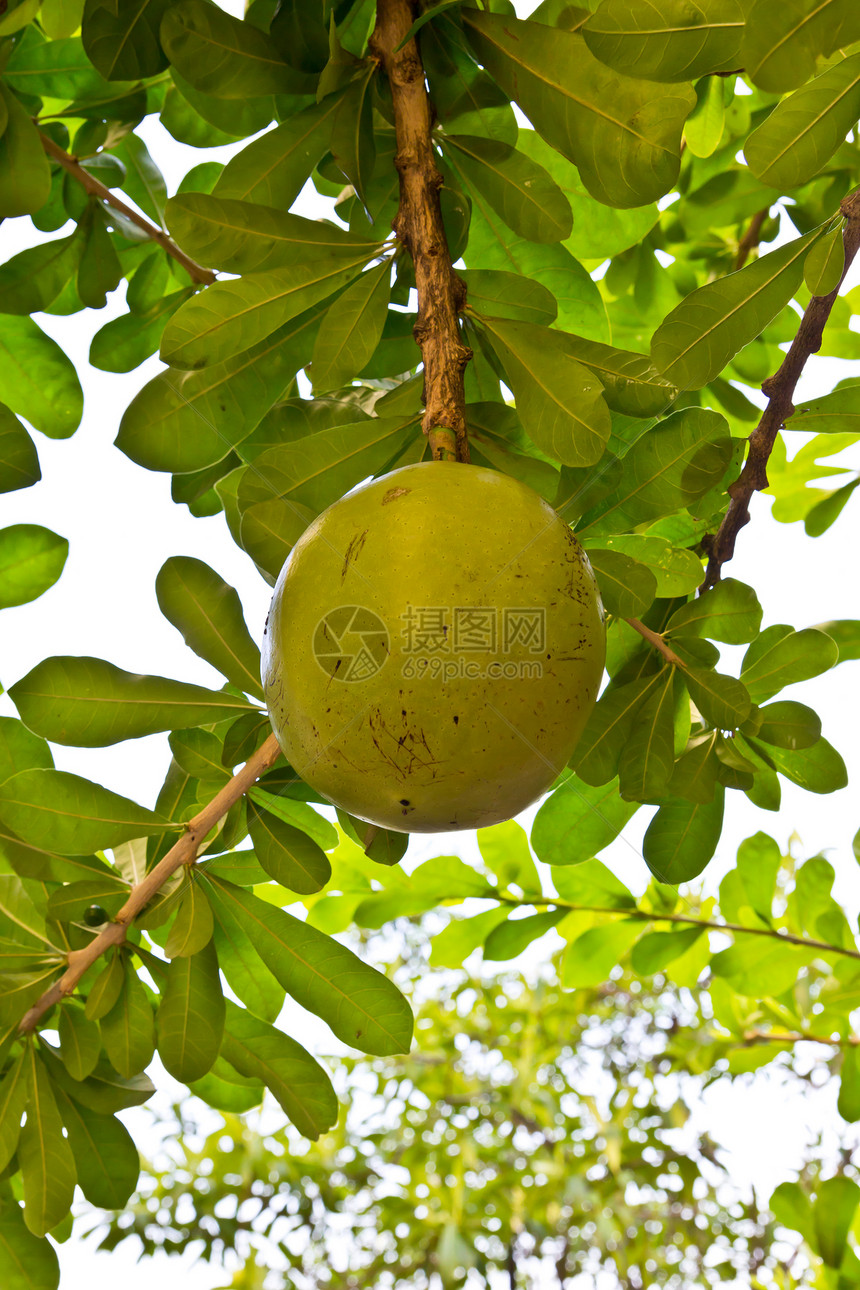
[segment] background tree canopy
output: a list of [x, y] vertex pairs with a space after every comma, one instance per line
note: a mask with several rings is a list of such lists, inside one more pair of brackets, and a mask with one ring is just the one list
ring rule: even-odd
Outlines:
[[[405, 836], [332, 812], [280, 757], [263, 705], [259, 654], [236, 590], [203, 560], [174, 554], [155, 586], [160, 613], [223, 679], [220, 689], [127, 671], [100, 657], [46, 657], [37, 642], [28, 674], [8, 678], [0, 747], [0, 1272], [10, 1290], [53, 1290], [76, 1185], [90, 1205], [120, 1214], [138, 1185], [139, 1151], [118, 1114], [151, 1098], [153, 1059], [228, 1121], [231, 1136], [268, 1089], [293, 1127], [271, 1138], [281, 1154], [262, 1211], [309, 1225], [293, 1273], [312, 1285], [332, 1213], [347, 1213], [353, 1246], [343, 1285], [451, 1283], [548, 1260], [560, 1278], [603, 1267], [634, 1284], [777, 1271], [783, 1285], [860, 1283], [856, 1172], [847, 1157], [778, 1188], [768, 1218], [725, 1201], [709, 1144], [677, 1149], [663, 1132], [684, 1114], [679, 1085], [665, 1101], [657, 1076], [740, 1074], [774, 1061], [795, 1070], [795, 1045], [812, 1043], [835, 1081], [841, 1118], [860, 1120], [859, 943], [825, 857], [785, 858], [763, 819], [712, 897], [687, 886], [708, 868], [734, 795], [777, 813], [784, 781], [822, 795], [846, 786], [846, 765], [793, 687], [860, 657], [860, 621], [831, 619], [765, 624], [757, 590], [730, 575], [754, 493], [768, 487], [776, 518], [819, 536], [837, 522], [859, 481], [860, 376], [795, 405], [795, 387], [811, 354], [860, 359], [858, 292], [842, 286], [860, 243], [860, 11], [852, 0], [542, 3], [525, 19], [505, 0], [412, 5], [406, 0], [254, 0], [242, 19], [204, 0], [12, 0], [0, 15], [0, 218], [30, 217], [30, 245], [0, 265], [0, 489], [39, 489], [39, 437], [69, 438], [82, 420], [82, 374], [33, 315], [71, 316], [125, 290], [126, 310], [94, 334], [91, 365], [128, 374], [157, 352], [165, 365], [117, 413], [116, 447], [138, 468], [170, 475], [173, 499], [199, 518], [221, 513], [254, 578], [270, 584], [312, 519], [362, 481], [423, 459], [469, 461], [523, 481], [555, 507], [589, 554], [607, 611], [607, 681], [578, 748], [525, 834], [512, 822], [479, 832], [482, 866], [448, 855], [414, 864]], [[51, 747], [93, 749], [167, 732], [165, 782], [151, 807], [55, 764]], [[0, 608], [29, 604], [61, 577], [69, 542], [39, 523], [0, 530]], [[230, 1224], [172, 1212], [171, 1184], [153, 1173], [155, 1212], [141, 1200], [108, 1231], [231, 1249]], [[512, 960], [552, 929], [566, 944], [560, 958], [520, 984], [445, 977], [477, 949], [489, 964]], [[287, 994], [363, 1057], [322, 1061], [277, 1023]], [[598, 858], [639, 810], [650, 814], [635, 894]], [[155, 121], [201, 155], [172, 193], [143, 138]], [[591, 1108], [577, 1087], [592, 1015], [604, 1028], [603, 1085]], [[414, 968], [429, 940], [429, 968], [444, 970], [413, 1041]], [[363, 935], [410, 919], [405, 968], [386, 967], [386, 939]], [[399, 1129], [359, 1103], [362, 1077], [400, 1108]], [[379, 1189], [403, 1153], [428, 1193]], [[326, 220], [296, 213], [307, 187], [330, 202]], [[492, 1192], [518, 1174], [523, 1194], [503, 1211]], [[190, 1177], [199, 1164], [180, 1132], [173, 1148]], [[206, 159], [209, 147], [239, 143], [227, 164]], [[458, 1144], [444, 1178], [433, 1149]], [[797, 1256], [775, 1254], [774, 1219]], [[477, 1203], [455, 1202], [467, 1170]], [[271, 1156], [248, 1137], [249, 1162]]]

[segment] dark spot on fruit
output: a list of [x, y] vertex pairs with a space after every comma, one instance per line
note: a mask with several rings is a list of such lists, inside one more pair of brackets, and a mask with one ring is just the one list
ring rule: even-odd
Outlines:
[[455, 725], [459, 723], [459, 717], [460, 716], [457, 715], [453, 716], [453, 720]]
[[410, 803], [409, 799], [400, 799], [400, 804], [403, 806], [408, 806], [411, 804]]

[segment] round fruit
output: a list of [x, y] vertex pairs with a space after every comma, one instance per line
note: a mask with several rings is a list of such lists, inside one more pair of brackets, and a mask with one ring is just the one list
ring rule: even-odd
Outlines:
[[407, 833], [485, 827], [514, 816], [542, 794], [567, 764], [596, 700], [605, 654], [603, 611], [589, 562], [569, 528], [533, 489], [500, 472], [449, 462], [432, 462], [405, 467], [356, 489], [323, 512], [299, 539], [277, 580], [263, 648], [263, 679], [273, 727], [286, 757], [299, 776], [332, 803], [367, 822]]

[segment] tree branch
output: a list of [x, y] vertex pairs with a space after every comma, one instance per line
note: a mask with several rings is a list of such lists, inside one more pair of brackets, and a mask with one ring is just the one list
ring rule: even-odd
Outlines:
[[423, 357], [425, 410], [421, 428], [429, 437], [433, 459], [469, 461], [465, 413], [464, 370], [473, 353], [462, 343], [458, 313], [465, 303], [465, 285], [453, 269], [438, 196], [443, 181], [436, 165], [432, 142], [432, 119], [419, 50], [414, 37], [398, 48], [415, 20], [409, 0], [378, 0], [376, 25], [369, 46], [386, 73], [391, 89], [397, 147], [395, 162], [400, 181], [400, 206], [393, 226], [397, 236], [413, 258], [419, 309], [414, 335]]
[[739, 241], [733, 268], [735, 272], [743, 267], [752, 251], [758, 247], [760, 240], [761, 232], [765, 219], [769, 216], [770, 207], [766, 207], [753, 215], [747, 228]]
[[645, 625], [640, 620], [633, 618], [623, 620], [637, 632], [671, 664], [683, 668], [684, 664], [677, 654], [666, 644], [662, 636]]
[[860, 1035], [852, 1034], [842, 1039], [812, 1034], [804, 1032], [787, 1032], [783, 1033], [755, 1030], [744, 1031], [743, 1039], [744, 1045], [753, 1045], [763, 1043], [788, 1043], [811, 1042], [829, 1045], [835, 1047], [850, 1047], [860, 1045]]
[[122, 214], [144, 232], [183, 267], [194, 282], [205, 285], [216, 282], [216, 275], [212, 270], [202, 267], [182, 251], [166, 232], [154, 225], [124, 202], [111, 190], [90, 174], [75, 157], [68, 153], [40, 130], [39, 134], [45, 153], [66, 170], [68, 174], [80, 184], [88, 194], [109, 205]]
[[728, 489], [731, 499], [729, 508], [715, 536], [707, 535], [702, 542], [710, 558], [700, 592], [714, 586], [721, 577], [722, 566], [732, 558], [738, 533], [750, 520], [749, 506], [753, 493], [768, 487], [767, 464], [779, 431], [794, 411], [792, 398], [806, 361], [820, 349], [824, 329], [845, 276], [860, 247], [860, 189], [843, 199], [839, 209], [846, 220], [843, 232], [844, 268], [839, 284], [826, 297], [813, 297], [807, 306], [795, 337], [778, 371], [764, 382], [761, 388], [768, 398], [768, 404], [756, 428], [750, 436], [747, 459], [740, 476]]
[[215, 826], [263, 773], [277, 760], [281, 750], [273, 733], [249, 760], [202, 810], [189, 821], [182, 836], [150, 872], [131, 889], [128, 899], [112, 921], [83, 949], [69, 952], [67, 970], [26, 1013], [19, 1025], [19, 1033], [31, 1032], [48, 1009], [72, 992], [86, 971], [104, 953], [125, 940], [128, 926], [166, 882], [183, 865], [190, 865], [195, 861], [200, 845]]
[[777, 941], [844, 957], [860, 961], [860, 950], [847, 948], [827, 942], [802, 936], [777, 928], [745, 926], [741, 924], [700, 918], [696, 916], [649, 910], [598, 906], [576, 902], [570, 902], [558, 897], [520, 898], [503, 893], [494, 896], [500, 903], [516, 907], [546, 908], [621, 915], [625, 918], [648, 922], [664, 922], [696, 926], [703, 929], [736, 934], [767, 936]]

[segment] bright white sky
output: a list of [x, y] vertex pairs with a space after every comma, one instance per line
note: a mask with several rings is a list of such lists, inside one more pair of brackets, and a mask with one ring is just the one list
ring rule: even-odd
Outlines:
[[[108, 319], [125, 311], [117, 295], [104, 310], [62, 318], [44, 315], [38, 320], [78, 364], [86, 399], [83, 425], [70, 440], [55, 442], [36, 434], [44, 479], [32, 489], [3, 496], [2, 524], [40, 523], [70, 539], [70, 557], [60, 582], [35, 603], [4, 611], [0, 623], [0, 681], [7, 688], [42, 658], [54, 654], [92, 654], [134, 671], [152, 672], [206, 685], [221, 685], [219, 676], [185, 647], [179, 634], [160, 614], [154, 594], [155, 576], [166, 558], [180, 553], [204, 559], [239, 590], [252, 634], [260, 639], [271, 593], [246, 556], [232, 542], [222, 516], [197, 520], [170, 499], [170, 477], [143, 471], [111, 446], [123, 411], [137, 389], [159, 369], [155, 358], [127, 376], [108, 375], [87, 367], [90, 338]], [[739, 841], [760, 828], [772, 833], [783, 847], [796, 831], [798, 855], [824, 851], [838, 870], [836, 894], [857, 913], [860, 887], [850, 841], [860, 825], [856, 784], [860, 782], [858, 665], [850, 664], [803, 686], [796, 694], [821, 714], [825, 733], [847, 760], [852, 786], [822, 799], [783, 783], [783, 805], [777, 816], [756, 810], [741, 793], [728, 793], [727, 823], [719, 851], [706, 876], [709, 890], [732, 863]], [[860, 548], [860, 506], [854, 501], [827, 535], [812, 541], [800, 525], [782, 526], [770, 520], [770, 502], [757, 497], [752, 522], [742, 533], [730, 574], [754, 585], [764, 608], [764, 625], [781, 621], [799, 628], [832, 618], [860, 617], [860, 588], [855, 555]], [[731, 1167], [742, 1185], [755, 1184], [762, 1199], [788, 1174], [820, 1127], [831, 1142], [842, 1126], [829, 1093], [787, 1103], [767, 1076], [715, 1085], [695, 1114], [729, 1150]], [[81, 1242], [71, 1241], [62, 1250], [63, 1290], [148, 1290], [156, 1276], [167, 1290], [213, 1290], [229, 1279], [210, 1268], [175, 1259], [135, 1265], [131, 1251], [97, 1256]], [[165, 735], [98, 750], [55, 749], [57, 764], [152, 806], [169, 757]], [[638, 891], [648, 882], [640, 842], [651, 812], [643, 807], [607, 855], [623, 879]], [[141, 131], [166, 175], [170, 192], [202, 155], [173, 141], [155, 121]], [[443, 853], [477, 856], [473, 834], [415, 837], [408, 852], [410, 863]], [[802, 382], [801, 399], [830, 389], [837, 379], [857, 372], [857, 365], [816, 358]], [[3, 223], [2, 260], [36, 240], [28, 219]], [[209, 150], [205, 159], [226, 160], [236, 148]], [[165, 1104], [180, 1088], [164, 1075]], [[135, 1133], [144, 1134], [145, 1113], [137, 1112]], [[299, 201], [296, 208], [306, 214], [320, 213]], [[3, 695], [0, 712], [15, 711]], [[545, 940], [536, 952], [541, 956], [553, 947]], [[322, 1052], [331, 1050], [318, 1026]]]

